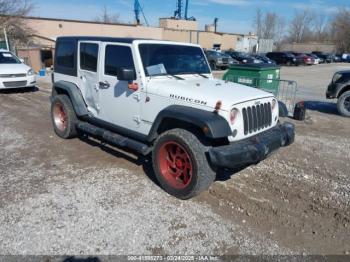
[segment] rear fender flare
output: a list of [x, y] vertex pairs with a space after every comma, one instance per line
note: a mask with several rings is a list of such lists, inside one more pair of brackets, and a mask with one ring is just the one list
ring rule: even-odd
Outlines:
[[88, 111], [85, 103], [81, 93], [77, 86], [73, 83], [68, 82], [64, 81], [58, 81], [53, 84], [53, 89], [58, 93], [62, 92], [67, 93], [71, 101], [77, 116], [81, 117], [88, 116]]

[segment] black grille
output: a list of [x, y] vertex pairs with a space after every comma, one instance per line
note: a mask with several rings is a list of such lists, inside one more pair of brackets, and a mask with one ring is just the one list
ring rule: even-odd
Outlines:
[[244, 133], [245, 135], [253, 133], [265, 128], [266, 128], [272, 124], [272, 118], [271, 103], [265, 103], [259, 105], [243, 108], [242, 112], [243, 116], [244, 126]]
[[225, 62], [225, 64], [229, 62], [229, 59], [228, 58], [223, 58], [222, 60], [224, 64]]
[[15, 81], [11, 82], [3, 82], [4, 86], [9, 88], [14, 87], [12, 88], [21, 87], [25, 87], [27, 85], [27, 81]]

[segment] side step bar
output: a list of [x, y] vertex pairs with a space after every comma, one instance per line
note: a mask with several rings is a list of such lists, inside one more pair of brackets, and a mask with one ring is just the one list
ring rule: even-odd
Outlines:
[[84, 133], [107, 143], [113, 146], [120, 147], [128, 148], [133, 150], [143, 155], [146, 155], [150, 153], [151, 149], [148, 145], [145, 144], [135, 140], [125, 137], [109, 131], [105, 129], [98, 127], [86, 122], [81, 121], [77, 121], [76, 128]]

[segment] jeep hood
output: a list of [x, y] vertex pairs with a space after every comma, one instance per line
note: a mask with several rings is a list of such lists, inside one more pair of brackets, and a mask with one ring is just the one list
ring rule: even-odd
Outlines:
[[222, 102], [221, 110], [230, 111], [233, 105], [248, 101], [260, 99], [273, 96], [272, 94], [258, 89], [238, 84], [217, 79], [205, 79], [201, 77], [197, 79], [190, 79], [180, 80], [163, 77], [151, 78], [148, 84], [148, 92], [189, 103], [204, 105], [214, 109], [218, 101]]

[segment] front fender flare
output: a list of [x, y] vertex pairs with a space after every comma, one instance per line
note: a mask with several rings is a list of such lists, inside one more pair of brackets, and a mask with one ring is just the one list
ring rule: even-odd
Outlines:
[[191, 124], [201, 129], [202, 130], [206, 128], [207, 132], [205, 132], [206, 137], [215, 139], [220, 138], [224, 138], [232, 135], [232, 131], [226, 119], [214, 112], [207, 111], [195, 108], [184, 106], [176, 105], [172, 105], [162, 110], [158, 115], [155, 120], [153, 124], [150, 132], [148, 136], [148, 141], [153, 141], [158, 135], [158, 129], [164, 119], [172, 119], [181, 121], [186, 123]]

